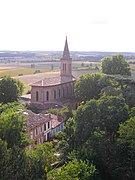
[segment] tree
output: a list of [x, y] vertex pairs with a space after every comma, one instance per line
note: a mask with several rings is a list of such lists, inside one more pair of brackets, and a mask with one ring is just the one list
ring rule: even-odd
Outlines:
[[115, 149], [116, 153], [115, 159], [112, 170], [114, 175], [115, 175], [114, 180], [117, 176], [118, 179], [128, 180], [129, 179], [135, 179], [135, 170], [134, 172], [135, 166], [135, 130], [135, 116], [125, 122], [121, 124], [119, 130], [118, 129], [119, 136], [118, 140], [117, 138], [116, 151]]
[[51, 164], [55, 162], [53, 161], [56, 161], [56, 157], [54, 157], [54, 151], [52, 143], [48, 143], [48, 142], [44, 144], [40, 144], [35, 147], [35, 149], [29, 150], [26, 153], [26, 167], [25, 165], [26, 175], [27, 179], [47, 179], [47, 172], [51, 170]]
[[3, 78], [0, 82], [0, 103], [5, 103], [3, 104], [10, 102], [17, 101], [22, 94], [23, 90], [23, 85], [19, 80], [15, 80], [15, 79], [8, 77]]
[[124, 58], [124, 56], [122, 55], [114, 55], [110, 57], [106, 57], [102, 59], [102, 72], [106, 74], [118, 74], [131, 76], [130, 67], [129, 65]]
[[125, 103], [124, 99], [122, 97], [110, 96], [104, 96], [97, 100], [93, 100], [95, 99], [89, 101], [85, 104], [78, 107], [75, 118], [75, 131], [74, 135], [75, 139], [75, 149], [77, 149], [77, 156], [83, 160], [88, 159], [90, 163], [92, 161], [93, 161], [99, 171], [102, 180], [103, 179], [111, 179], [112, 177], [111, 169], [113, 158], [114, 160], [114, 147], [118, 134], [117, 132], [119, 128], [119, 123], [121, 123], [127, 120], [129, 116], [128, 115], [128, 107]]
[[[2, 168], [2, 173], [0, 179], [24, 179], [26, 174], [25, 173], [25, 167], [24, 169], [25, 163], [25, 147], [27, 146], [28, 142], [26, 138], [26, 134], [25, 130], [26, 126], [26, 121], [23, 116], [22, 118], [20, 115], [17, 111], [16, 108], [20, 106], [15, 107], [11, 107], [11, 104], [7, 105], [2, 105], [1, 110], [2, 111], [0, 117], [0, 140], [1, 140], [0, 144], [2, 144], [0, 146], [3, 144], [3, 148], [0, 147], [0, 149], [3, 155], [0, 157], [2, 158], [1, 161], [3, 165]], [[8, 108], [9, 105], [9, 110]]]
[[92, 100], [88, 101], [85, 105], [81, 105], [77, 110], [76, 116], [75, 118], [76, 126], [75, 135], [79, 142], [79, 147], [82, 141], [82, 143], [89, 139], [89, 138], [96, 129], [98, 126], [102, 132], [103, 131], [104, 131], [113, 138], [113, 135], [116, 134], [119, 126], [119, 123], [123, 122], [128, 119], [128, 107], [125, 103], [124, 99], [122, 97], [110, 96], [104, 96], [97, 100]]
[[1, 110], [0, 121], [0, 179], [21, 179], [19, 180], [28, 179], [46, 179], [46, 172], [52, 162], [54, 151], [52, 151], [52, 145], [47, 144], [47, 145], [42, 146], [40, 145], [36, 147], [35, 151], [29, 151], [29, 154], [27, 150], [28, 141], [26, 133], [26, 121], [25, 117], [21, 116], [18, 111], [19, 106], [11, 107], [12, 103], [7, 105], [4, 104], [0, 109]]
[[70, 118], [66, 121], [62, 134], [62, 139], [59, 144], [60, 151], [64, 160], [68, 159], [68, 156], [70, 152], [74, 149], [74, 143], [75, 135], [74, 137], [75, 126], [75, 122], [74, 118]]
[[73, 179], [80, 180], [78, 179], [82, 180], [85, 179], [83, 180], [88, 180], [92, 179], [93, 174], [94, 174], [96, 169], [94, 165], [93, 167], [93, 164], [89, 164], [88, 162], [80, 160], [79, 162], [77, 159], [73, 159], [73, 160], [69, 162], [63, 166], [59, 169], [60, 168], [56, 169], [55, 169], [49, 172], [48, 176], [48, 180], [62, 180], [64, 179], [69, 180]]
[[103, 74], [97, 73], [91, 73], [93, 74], [87, 73], [89, 74], [82, 75], [78, 81], [76, 81], [75, 88], [75, 94], [76, 98], [80, 101], [87, 101], [93, 98], [97, 98], [96, 99], [99, 97], [100, 87], [99, 88], [98, 83], [99, 79], [103, 76]]
[[128, 105], [130, 108], [135, 106], [135, 80], [133, 78], [129, 77], [124, 77], [121, 75], [108, 75], [101, 77], [99, 80], [98, 84], [101, 88], [101, 92], [100, 95], [103, 95], [116, 96], [120, 95], [124, 97], [125, 101]]
[[6, 173], [6, 170], [9, 157], [9, 153], [7, 147], [7, 143], [3, 141], [2, 140], [0, 137], [0, 179], [2, 179]]
[[70, 117], [74, 117], [73, 116], [72, 110], [67, 107], [68, 106], [63, 106], [63, 107], [60, 111], [60, 113], [64, 120], [67, 121]]
[[26, 134], [25, 130], [26, 128], [26, 119], [22, 116], [20, 116], [20, 114], [16, 112], [14, 108], [10, 108], [12, 109], [7, 109], [4, 111], [3, 112], [0, 117], [0, 138], [5, 141], [7, 142], [7, 144], [8, 148], [12, 148], [15, 145], [19, 146], [17, 147], [22, 147], [27, 145]]

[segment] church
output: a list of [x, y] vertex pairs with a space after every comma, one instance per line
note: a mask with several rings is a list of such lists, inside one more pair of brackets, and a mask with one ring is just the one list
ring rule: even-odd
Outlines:
[[60, 60], [60, 74], [61, 75], [48, 78], [44, 78], [44, 79], [34, 83], [31, 86], [31, 105], [34, 106], [39, 109], [45, 109], [61, 107], [65, 105], [69, 107], [71, 109], [74, 103], [74, 84], [76, 79], [73, 77], [72, 72], [72, 58], [70, 57], [70, 53], [69, 51], [67, 37], [66, 38], [63, 54], [61, 59]]

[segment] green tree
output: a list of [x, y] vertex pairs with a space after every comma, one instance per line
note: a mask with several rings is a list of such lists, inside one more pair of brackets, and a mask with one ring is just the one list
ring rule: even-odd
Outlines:
[[15, 79], [8, 77], [3, 78], [0, 82], [0, 103], [5, 103], [3, 104], [10, 102], [17, 101], [22, 94], [23, 90], [23, 85], [19, 80], [15, 80]]
[[26, 134], [25, 130], [26, 128], [26, 119], [22, 116], [13, 108], [9, 109], [4, 110], [0, 117], [0, 138], [5, 141], [7, 142], [7, 144], [8, 148], [12, 148], [15, 145], [22, 147], [27, 145]]
[[75, 94], [76, 98], [80, 101], [87, 101], [93, 98], [96, 98], [96, 100], [99, 96], [100, 90], [101, 90], [99, 86], [98, 87], [98, 83], [99, 79], [103, 76], [103, 74], [97, 73], [93, 74], [95, 73], [91, 74], [90, 73], [88, 74], [82, 75], [78, 81], [76, 81], [75, 88]]
[[26, 134], [26, 119], [22, 116], [18, 110], [19, 106], [15, 107], [11, 107], [11, 104], [15, 104], [16, 103], [12, 103], [10, 104], [6, 105], [2, 105], [1, 109], [0, 124], [0, 179], [12, 179], [10, 180], [18, 179], [22, 180], [25, 179], [29, 179], [33, 180], [38, 179], [46, 179], [46, 170], [50, 168], [54, 152], [53, 150], [52, 152], [52, 145], [46, 145], [42, 146], [40, 145], [36, 147], [35, 151], [25, 151], [27, 150], [28, 140]]
[[73, 159], [73, 160], [69, 162], [60, 168], [56, 169], [53, 170], [49, 172], [48, 176], [48, 180], [62, 180], [64, 179], [69, 180], [73, 179], [80, 180], [88, 180], [92, 179], [92, 175], [93, 176], [96, 169], [94, 165], [93, 167], [93, 164], [89, 164], [88, 162], [80, 160], [79, 162], [77, 159]]
[[101, 91], [100, 95], [106, 95], [119, 96], [117, 95], [123, 96], [126, 102], [130, 108], [135, 106], [135, 82], [133, 78], [129, 77], [124, 77], [121, 75], [106, 75], [108, 76], [104, 76], [99, 79], [99, 86], [101, 87]]
[[122, 55], [114, 55], [110, 57], [106, 57], [102, 59], [102, 72], [106, 74], [118, 74], [131, 76], [130, 67], [129, 65], [124, 58], [124, 56]]
[[70, 117], [74, 117], [73, 116], [72, 110], [71, 110], [66, 106], [64, 106], [60, 111], [61, 115], [64, 119], [66, 122]]
[[135, 157], [134, 159], [135, 155], [135, 117], [133, 117], [131, 118], [125, 122], [121, 124], [118, 133], [119, 133], [119, 137], [117, 140], [116, 148], [115, 152], [116, 151], [115, 161], [114, 161], [112, 170], [114, 175], [114, 179], [117, 177], [119, 179], [127, 180], [132, 179], [130, 180], [135, 179]]
[[92, 161], [94, 162], [100, 174], [101, 179], [111, 179], [112, 177], [111, 169], [113, 158], [114, 160], [114, 148], [115, 144], [118, 134], [117, 132], [119, 128], [119, 123], [121, 123], [127, 120], [129, 116], [128, 115], [128, 107], [125, 103], [124, 99], [122, 97], [110, 96], [104, 96], [97, 100], [91, 100], [86, 103], [86, 104], [80, 106], [77, 110], [77, 112], [75, 118], [75, 131], [74, 135], [75, 139], [75, 149], [77, 149], [77, 154], [78, 158], [83, 160], [87, 159], [91, 162]]
[[67, 120], [62, 133], [62, 139], [59, 144], [60, 151], [64, 160], [67, 160], [70, 152], [74, 149], [74, 143], [75, 135], [74, 137], [75, 126], [75, 122], [74, 118], [70, 118]]
[[3, 148], [0, 148], [2, 153], [1, 159], [2, 165], [3, 163], [2, 170], [1, 179], [24, 179], [25, 177], [25, 171], [24, 173], [25, 167], [24, 169], [25, 161], [25, 146], [26, 148], [28, 142], [26, 138], [26, 134], [25, 130], [26, 126], [26, 122], [23, 116], [22, 118], [18, 112], [17, 112], [16, 108], [20, 106], [12, 107], [11, 108], [11, 104], [13, 105], [13, 103], [12, 103], [7, 105], [2, 105], [0, 109], [1, 109], [0, 122], [0, 132], [1, 146], [3, 143]]
[[46, 143], [44, 144], [40, 144], [35, 147], [35, 149], [29, 150], [26, 153], [26, 167], [25, 165], [26, 174], [28, 179], [47, 179], [47, 171], [48, 173], [51, 169], [51, 164], [55, 162], [56, 161], [56, 157], [54, 155], [54, 151], [52, 143]]
[[88, 101], [85, 105], [81, 105], [77, 110], [76, 117], [75, 116], [76, 126], [75, 134], [80, 146], [81, 141], [84, 142], [89, 138], [96, 129], [98, 126], [102, 132], [103, 131], [104, 131], [113, 138], [113, 137], [117, 132], [119, 125], [119, 123], [123, 122], [128, 119], [128, 108], [123, 98], [122, 97], [110, 96], [104, 96], [97, 100], [92, 100]]
[[7, 143], [3, 141], [2, 140], [0, 137], [0, 179], [1, 179], [5, 176], [7, 168], [8, 165], [7, 165], [9, 157], [9, 152], [7, 148]]

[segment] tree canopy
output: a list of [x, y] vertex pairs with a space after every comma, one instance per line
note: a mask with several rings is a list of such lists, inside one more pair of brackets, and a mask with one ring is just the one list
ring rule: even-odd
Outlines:
[[124, 56], [122, 55], [114, 55], [110, 57], [106, 57], [102, 59], [102, 72], [106, 74], [118, 74], [131, 76], [130, 67], [129, 65], [124, 58]]
[[[119, 178], [120, 179], [128, 180], [128, 174], [131, 179], [134, 177], [134, 162], [133, 158], [134, 154], [134, 121], [128, 121], [129, 117], [129, 109], [122, 96], [103, 96], [97, 100], [93, 99], [79, 106], [72, 118], [69, 118], [66, 123], [64, 129], [61, 142], [59, 143], [60, 147], [60, 152], [65, 156], [61, 158], [63, 158], [67, 161], [69, 161], [73, 155], [79, 160], [81, 159], [83, 161], [88, 160], [89, 163], [93, 162], [95, 166], [96, 170], [94, 174], [94, 179], [102, 179], [106, 180], [111, 179], [111, 180]], [[123, 164], [123, 158], [126, 159]], [[132, 117], [134, 114], [132, 109], [132, 111]]]
[[76, 81], [75, 88], [75, 94], [76, 98], [80, 101], [85, 101], [90, 100], [90, 99], [99, 97], [100, 87], [98, 85], [98, 81], [103, 75], [104, 74], [97, 73], [93, 73], [91, 74], [90, 73], [82, 75], [78, 81]]
[[6, 77], [1, 80], [0, 81], [0, 103], [5, 103], [3, 104], [10, 102], [17, 101], [22, 94], [23, 90], [23, 83], [22, 83], [18, 80], [14, 79], [10, 77]]
[[76, 122], [75, 136], [77, 140], [77, 143], [79, 146], [90, 138], [91, 135], [92, 137], [93, 132], [96, 131], [96, 130], [98, 126], [101, 131], [105, 131], [107, 134], [112, 136], [117, 133], [118, 127], [119, 127], [119, 123], [123, 122], [128, 119], [128, 107], [125, 103], [124, 99], [120, 97], [112, 96], [104, 96], [97, 100], [92, 100], [88, 101], [85, 105], [81, 105], [77, 110], [75, 118]]
[[29, 150], [28, 151], [27, 147], [29, 143], [28, 135], [26, 133], [26, 127], [27, 119], [19, 113], [19, 110], [21, 106], [14, 103], [5, 104], [1, 106], [0, 111], [0, 179], [21, 179], [19, 180], [28, 179], [47, 179], [47, 173], [51, 168], [51, 163], [55, 163], [53, 162], [56, 161], [56, 157], [54, 157], [54, 153], [53, 144], [49, 142], [44, 144], [37, 145], [35, 149]]
[[64, 179], [69, 180], [73, 179], [80, 180], [78, 179], [83, 180], [83, 179], [88, 180], [92, 179], [92, 177], [94, 173], [96, 168], [91, 164], [88, 163], [88, 162], [80, 160], [79, 162], [77, 159], [73, 159], [73, 160], [69, 162], [60, 168], [52, 170], [52, 171], [48, 173], [48, 180], [62, 180]]

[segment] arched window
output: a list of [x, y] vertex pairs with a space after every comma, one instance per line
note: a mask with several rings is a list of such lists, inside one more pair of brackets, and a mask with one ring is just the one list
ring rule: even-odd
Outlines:
[[36, 101], [40, 100], [39, 99], [39, 95], [37, 90], [36, 92]]
[[46, 95], [46, 100], [49, 101], [49, 92], [47, 90]]
[[56, 90], [54, 90], [54, 99], [56, 99]]
[[69, 72], [71, 72], [71, 64], [69, 64]]
[[69, 91], [67, 86], [67, 97], [69, 93], [68, 91]]
[[64, 72], [64, 68], [65, 70], [64, 66], [65, 67], [63, 63], [63, 74]]
[[59, 98], [61, 95], [60, 89], [59, 88], [58, 94], [59, 92]]
[[70, 86], [70, 96], [74, 95], [73, 94], [73, 89], [71, 84]]
[[63, 98], [65, 95], [65, 91], [63, 87]]
[[71, 84], [71, 96], [73, 96], [73, 88]]
[[66, 71], [66, 63], [65, 65], [65, 73]]

